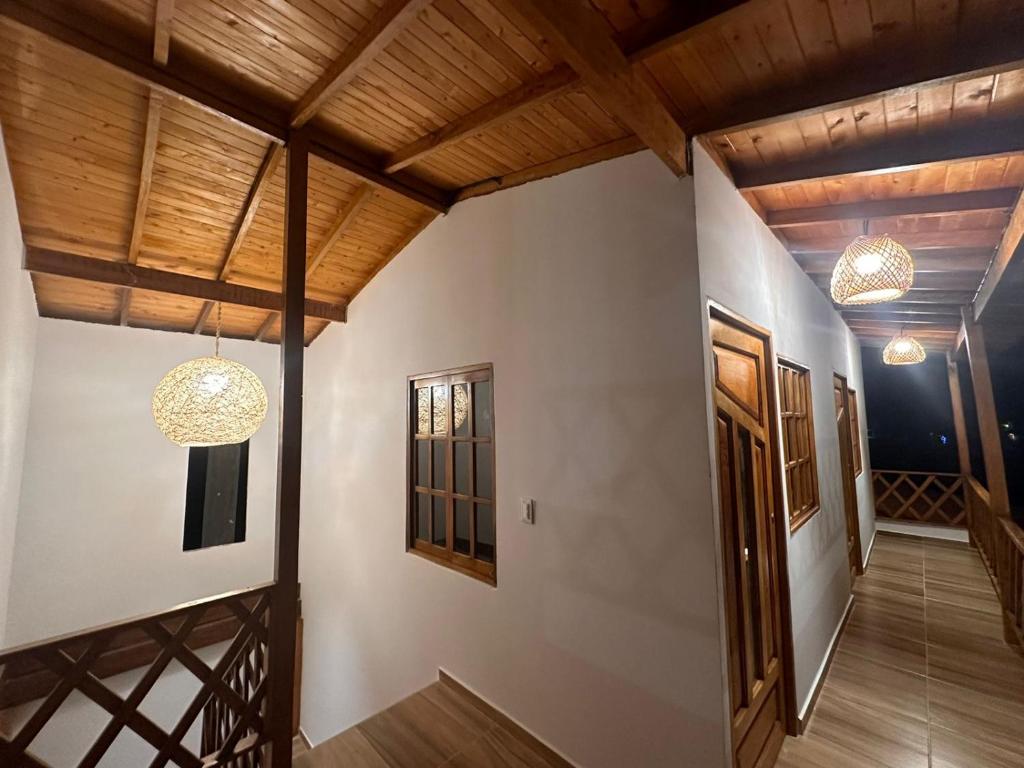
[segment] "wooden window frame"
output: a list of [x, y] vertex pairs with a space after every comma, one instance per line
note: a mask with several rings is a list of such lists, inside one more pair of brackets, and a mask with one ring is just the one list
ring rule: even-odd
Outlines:
[[[486, 363], [409, 376], [407, 382], [407, 514], [406, 551], [440, 565], [496, 587], [498, 551], [497, 540], [497, 493], [493, 364]], [[469, 450], [469, 471], [472, 495], [456, 493], [454, 489], [454, 453], [456, 443], [490, 444], [491, 498], [476, 497], [476, 449]], [[418, 432], [417, 389], [442, 385], [447, 385], [446, 430], [443, 434], [433, 433], [433, 411], [431, 411], [431, 433]], [[433, 510], [431, 501], [428, 541], [417, 538], [417, 496], [420, 492], [445, 501], [446, 547], [433, 544]], [[419, 440], [429, 440], [427, 475], [433, 484], [434, 442], [445, 442], [445, 490], [417, 485], [416, 447]], [[493, 516], [494, 542], [493, 562], [476, 559], [476, 508], [478, 504], [489, 505]], [[489, 437], [475, 436], [474, 384], [483, 381], [490, 383], [490, 402], [491, 428]], [[470, 502], [470, 555], [465, 555], [454, 550], [455, 500]], [[453, 386], [463, 383], [468, 384], [467, 436], [454, 435], [453, 400]]]
[[859, 477], [863, 471], [862, 445], [860, 431], [859, 410], [856, 390], [848, 387], [848, 408], [850, 421], [851, 445], [853, 456], [854, 476]]
[[[816, 443], [813, 414], [813, 403], [810, 367], [780, 356], [776, 359], [778, 380], [782, 473], [786, 488], [786, 497], [791, 533], [795, 532], [812, 518], [821, 508], [820, 492], [817, 468]], [[792, 479], [793, 470], [805, 463], [809, 464], [810, 484], [810, 501], [795, 509], [796, 496]], [[798, 459], [791, 459], [791, 435], [795, 436], [798, 444], [803, 443]], [[791, 409], [795, 396], [804, 400], [802, 409]], [[792, 372], [787, 381], [785, 371]], [[796, 424], [791, 431], [790, 423]]]

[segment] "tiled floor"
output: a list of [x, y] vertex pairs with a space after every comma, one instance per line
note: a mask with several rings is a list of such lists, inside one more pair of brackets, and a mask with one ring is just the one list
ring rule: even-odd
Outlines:
[[866, 574], [857, 580], [855, 605], [806, 733], [798, 739], [787, 738], [777, 768], [1019, 768], [1024, 767], [1024, 656], [1004, 642], [999, 606], [980, 558], [965, 545], [879, 533]]
[[469, 698], [443, 683], [436, 683], [294, 759], [294, 768], [452, 768], [553, 768], [544, 758], [475, 706]]

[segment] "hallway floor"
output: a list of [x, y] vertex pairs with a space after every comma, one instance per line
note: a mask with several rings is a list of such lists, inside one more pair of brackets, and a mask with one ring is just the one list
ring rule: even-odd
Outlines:
[[805, 735], [787, 739], [776, 768], [1021, 768], [1024, 764], [1024, 656], [1004, 642], [1000, 607], [979, 556], [963, 544], [878, 533], [866, 574], [856, 581], [854, 607]]

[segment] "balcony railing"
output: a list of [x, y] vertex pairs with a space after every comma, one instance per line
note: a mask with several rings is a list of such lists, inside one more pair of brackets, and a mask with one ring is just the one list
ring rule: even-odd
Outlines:
[[955, 473], [913, 472], [886, 470], [873, 470], [872, 477], [875, 498], [876, 516], [883, 519], [957, 527], [965, 527], [967, 523], [967, 504], [963, 476]]

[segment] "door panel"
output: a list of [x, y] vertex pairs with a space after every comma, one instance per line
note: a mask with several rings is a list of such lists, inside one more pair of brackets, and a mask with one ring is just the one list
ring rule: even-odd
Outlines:
[[840, 451], [840, 465], [844, 498], [844, 508], [846, 523], [848, 560], [851, 573], [851, 580], [864, 571], [862, 567], [859, 528], [859, 521], [853, 460], [852, 428], [848, 406], [849, 398], [846, 379], [835, 373], [833, 378], [837, 428]]
[[775, 530], [775, 502], [769, 395], [770, 358], [766, 339], [714, 314], [710, 321], [714, 374], [714, 397], [722, 522], [723, 548], [734, 766], [766, 768], [774, 763], [784, 735], [785, 699], [781, 631], [779, 560]]

